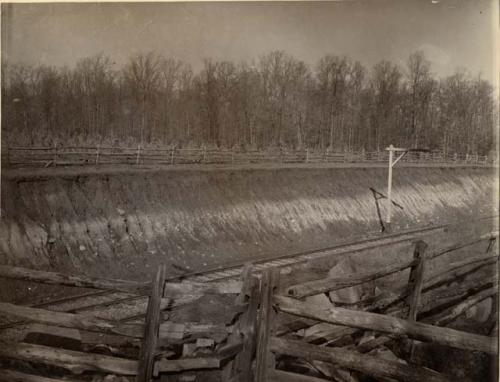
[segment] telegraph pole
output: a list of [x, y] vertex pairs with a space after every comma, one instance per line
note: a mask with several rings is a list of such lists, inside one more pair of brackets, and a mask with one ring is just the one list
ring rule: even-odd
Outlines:
[[[387, 197], [388, 201], [387, 210], [387, 214], [385, 232], [391, 233], [392, 203], [392, 186], [393, 168], [409, 151], [416, 152], [428, 152], [431, 150], [425, 149], [416, 149], [396, 148], [392, 144], [385, 150], [389, 152], [388, 175], [388, 182]], [[394, 158], [396, 153], [400, 155], [395, 159]]]

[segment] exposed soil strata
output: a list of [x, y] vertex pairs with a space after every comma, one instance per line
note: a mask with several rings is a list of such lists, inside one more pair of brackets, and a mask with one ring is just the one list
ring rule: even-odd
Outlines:
[[[386, 214], [386, 199], [379, 194], [386, 194], [387, 169], [382, 168], [287, 168], [283, 169], [222, 169], [215, 171], [192, 170], [140, 171], [128, 173], [38, 177], [6, 176], [2, 178], [2, 218], [0, 222], [0, 263], [24, 266], [101, 276], [137, 279], [149, 278], [159, 263], [167, 262], [169, 274], [179, 274], [240, 258], [251, 259], [266, 254], [277, 255], [329, 245], [350, 237], [360, 237], [380, 231]], [[398, 230], [427, 225], [494, 215], [498, 212], [493, 203], [494, 188], [497, 181], [491, 168], [441, 168], [401, 167], [394, 170], [394, 200], [398, 205], [393, 208], [393, 230]]]

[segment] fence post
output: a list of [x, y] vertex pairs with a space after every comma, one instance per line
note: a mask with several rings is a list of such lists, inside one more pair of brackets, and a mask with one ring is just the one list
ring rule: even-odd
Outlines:
[[309, 161], [309, 150], [310, 149], [306, 148], [306, 154], [305, 163], [308, 163]]
[[273, 308], [274, 292], [278, 289], [280, 271], [275, 268], [269, 268], [262, 273], [261, 286], [260, 308], [257, 321], [259, 324], [257, 335], [256, 363], [255, 370], [255, 382], [270, 382], [270, 371], [275, 369], [274, 355], [269, 349], [269, 339], [272, 337], [274, 329], [274, 320], [276, 313]]
[[98, 165], [99, 163], [99, 145], [97, 145], [96, 150], [96, 155], [95, 164]]
[[174, 160], [175, 146], [172, 146], [171, 153], [171, 165], [173, 165], [174, 164]]
[[[409, 286], [413, 289], [409, 299], [409, 313], [408, 320], [416, 322], [417, 320], [418, 309], [420, 304], [422, 290], [424, 281], [425, 263], [425, 252], [428, 246], [424, 241], [420, 240], [415, 243], [413, 257], [418, 263], [411, 268], [409, 279]], [[414, 342], [410, 341], [410, 360], [413, 356], [414, 352]]]
[[202, 162], [205, 163], [206, 163], [206, 155], [207, 151], [206, 149], [206, 145], [204, 145], [203, 148], [203, 155]]
[[409, 320], [416, 321], [417, 311], [418, 313], [418, 307], [420, 303], [421, 292], [423, 284], [423, 279], [425, 268], [425, 253], [427, 245], [424, 241], [420, 240], [416, 242], [413, 257], [418, 263], [412, 267], [409, 278], [409, 282], [413, 289], [412, 293], [409, 300], [410, 305]]
[[234, 147], [232, 147], [231, 152], [231, 163], [234, 163], [234, 151], [235, 151]]
[[138, 145], [136, 159], [136, 165], [138, 165], [140, 160], [140, 151], [141, 147], [142, 146]]

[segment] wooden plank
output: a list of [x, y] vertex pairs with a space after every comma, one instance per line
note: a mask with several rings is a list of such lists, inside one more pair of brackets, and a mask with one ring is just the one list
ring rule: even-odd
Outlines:
[[75, 374], [79, 374], [85, 371], [95, 371], [111, 373], [121, 375], [137, 375], [138, 361], [104, 355], [100, 354], [86, 353], [58, 348], [24, 343], [12, 343], [0, 341], [0, 357], [39, 363], [60, 367]]
[[147, 291], [150, 287], [150, 283], [142, 283], [123, 280], [98, 278], [83, 276], [66, 275], [61, 273], [37, 270], [19, 267], [0, 265], [0, 277], [12, 279], [43, 283], [47, 284], [60, 285], [108, 290], [132, 292], [142, 292]]
[[379, 278], [387, 276], [405, 269], [412, 266], [416, 265], [417, 261], [412, 260], [390, 265], [378, 271], [354, 275], [352, 277], [344, 278], [333, 278], [329, 277], [324, 279], [316, 280], [295, 285], [287, 288], [286, 293], [292, 297], [301, 299], [305, 297], [342, 289], [375, 280]]
[[151, 295], [148, 303], [145, 321], [145, 325], [144, 340], [141, 347], [137, 380], [137, 382], [149, 382], [153, 375], [154, 363], [154, 359], [158, 337], [160, 322], [161, 300], [165, 283], [166, 267], [165, 265], [161, 265], [157, 273]]
[[8, 315], [13, 315], [27, 320], [45, 324], [49, 324], [58, 326], [68, 328], [122, 335], [135, 338], [142, 338], [144, 329], [143, 325], [125, 324], [116, 323], [99, 318], [90, 316], [87, 314], [76, 314], [51, 311], [43, 309], [21, 306], [8, 303], [0, 303], [0, 313]]
[[312, 362], [316, 360], [332, 363], [342, 368], [358, 371], [369, 376], [377, 378], [393, 378], [397, 380], [411, 382], [448, 382], [452, 381], [444, 376], [426, 369], [405, 365], [394, 361], [390, 361], [375, 357], [361, 354], [343, 349], [329, 348], [312, 345], [300, 341], [288, 340], [274, 337], [270, 339], [270, 349], [274, 352], [285, 355], [302, 358]]
[[320, 321], [362, 329], [371, 330], [402, 336], [408, 336], [416, 340], [439, 343], [440, 344], [463, 349], [482, 351], [491, 354], [496, 354], [497, 348], [495, 341], [488, 337], [430, 325], [417, 322], [413, 322], [390, 316], [362, 311], [358, 311], [335, 307], [321, 307], [305, 302], [298, 301], [294, 299], [283, 296], [274, 296], [278, 310], [304, 317], [312, 318]]
[[268, 374], [270, 370], [274, 368], [273, 359], [269, 349], [269, 339], [272, 333], [274, 317], [273, 304], [273, 300], [274, 290], [278, 284], [279, 270], [272, 268], [268, 268], [262, 274], [261, 285], [260, 292], [261, 290], [260, 307], [258, 317], [257, 345], [256, 356], [255, 381], [262, 382], [266, 382], [270, 381]]
[[413, 289], [412, 293], [409, 299], [410, 312], [409, 313], [409, 321], [416, 321], [416, 318], [420, 302], [422, 289], [424, 280], [425, 264], [425, 252], [428, 245], [424, 242], [420, 240], [415, 244], [414, 255], [414, 259], [417, 263], [412, 267], [409, 278], [409, 284], [411, 284]]
[[4, 369], [0, 369], [0, 382], [81, 382], [73, 379], [57, 379], [39, 376], [38, 375], [28, 374], [17, 371]]

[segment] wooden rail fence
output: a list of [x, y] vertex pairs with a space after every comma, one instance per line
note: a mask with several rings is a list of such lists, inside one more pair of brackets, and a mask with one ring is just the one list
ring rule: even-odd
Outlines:
[[[139, 165], [146, 165], [159, 164], [164, 165], [187, 164], [238, 164], [261, 163], [384, 163], [388, 161], [388, 155], [387, 151], [373, 152], [340, 152], [313, 150], [314, 149], [270, 151], [247, 151], [235, 149], [216, 149], [200, 148], [194, 149], [170, 147], [161, 148], [143, 147], [139, 146], [130, 148], [107, 146], [81, 146], [63, 147], [56, 146], [52, 147], [14, 147], [2, 149], [2, 166], [35, 166], [100, 165], [120, 164]], [[496, 159], [487, 156], [463, 154], [447, 154], [437, 151], [435, 152], [410, 152], [401, 161], [409, 163], [425, 163], [489, 166], [495, 164]]]
[[[7, 266], [0, 267], [0, 277], [33, 282], [108, 290], [125, 290], [129, 293], [149, 296], [142, 320], [127, 323], [105, 319], [87, 314], [63, 312], [0, 302], [0, 315], [12, 316], [36, 324], [19, 331], [19, 341], [5, 339], [0, 331], [0, 381], [22, 380], [44, 382], [59, 382], [70, 380], [82, 373], [100, 375], [114, 374], [128, 377], [139, 382], [149, 382], [155, 377], [163, 376], [169, 381], [176, 376], [184, 376], [184, 380], [203, 381], [209, 373], [219, 373], [220, 380], [225, 382], [240, 381], [244, 382], [291, 381], [317, 382], [335, 379], [342, 380], [345, 370], [355, 371], [374, 378], [407, 381], [451, 381], [450, 377], [430, 369], [418, 366], [411, 361], [412, 349], [406, 362], [384, 359], [368, 353], [391, 342], [414, 340], [433, 343], [466, 350], [497, 354], [497, 344], [494, 337], [469, 333], [445, 327], [471, 307], [497, 294], [496, 267], [499, 255], [493, 252], [494, 245], [488, 245], [485, 253], [474, 254], [463, 260], [452, 262], [447, 268], [430, 277], [426, 276], [426, 263], [470, 244], [463, 243], [430, 254], [423, 240], [414, 244], [413, 259], [347, 278], [326, 277], [299, 283], [292, 274], [272, 267], [259, 272], [247, 263], [240, 278], [204, 283], [188, 281], [165, 281], [165, 267], [160, 267], [152, 282], [144, 283], [78, 276]], [[311, 297], [377, 280], [410, 268], [407, 286], [347, 307], [334, 304], [317, 304]], [[78, 350], [36, 342], [46, 337], [74, 338], [74, 330], [78, 333]], [[355, 334], [366, 331], [379, 333], [372, 340], [360, 342]], [[96, 343], [108, 349], [106, 354], [96, 354]], [[107, 334], [95, 342], [91, 333]], [[496, 241], [496, 235], [479, 239]], [[459, 283], [453, 290], [443, 286]], [[39, 334], [36, 341], [29, 335], [35, 332]], [[319, 328], [312, 336], [306, 332]], [[493, 272], [482, 274], [485, 269]], [[26, 368], [26, 361], [33, 366]]]

